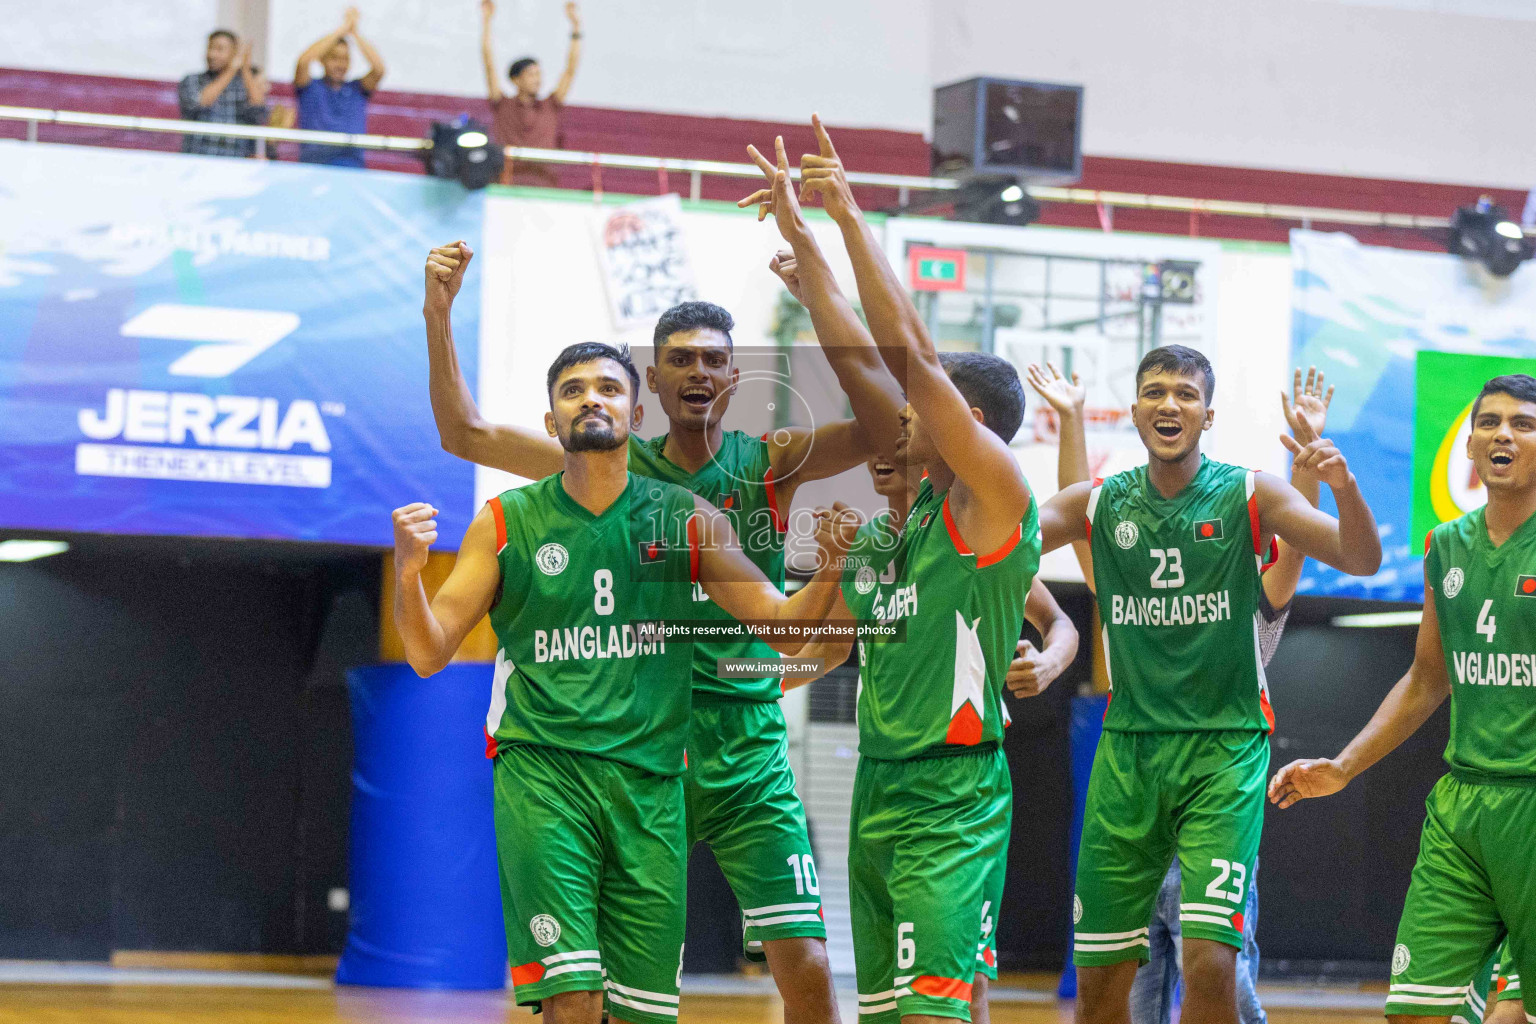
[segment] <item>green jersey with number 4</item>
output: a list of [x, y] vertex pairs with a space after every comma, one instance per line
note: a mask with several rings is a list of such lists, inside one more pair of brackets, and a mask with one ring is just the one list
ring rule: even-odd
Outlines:
[[1197, 474], [1178, 495], [1165, 499], [1150, 482], [1146, 466], [1116, 474], [1092, 488], [1087, 512], [1098, 604], [1104, 631], [1111, 691], [1103, 728], [1116, 731], [1143, 732], [1273, 729], [1273, 723], [1256, 622], [1260, 590], [1260, 541], [1253, 471], [1203, 458]]
[[[646, 441], [630, 436], [629, 465], [633, 473], [678, 485], [705, 499], [729, 518], [744, 552], [769, 580], [782, 589], [784, 580], [784, 541], [787, 524], [777, 504], [769, 443], [740, 431], [726, 431], [712, 460], [692, 475], [664, 457], [667, 434]], [[719, 658], [777, 659], [774, 649], [748, 634], [740, 638], [695, 641], [693, 659], [693, 684], [695, 691], [748, 701], [775, 701], [783, 695], [779, 678], [725, 680], [719, 676]], [[706, 597], [701, 588], [694, 588], [694, 619], [732, 624], [735, 620]]]
[[1433, 594], [1450, 687], [1451, 723], [1445, 761], [1468, 782], [1489, 779], [1536, 780], [1536, 515], [1524, 523], [1501, 545], [1495, 548], [1488, 536], [1484, 508], [1436, 527], [1427, 538], [1426, 586]]
[[842, 585], [845, 600], [858, 623], [894, 628], [900, 635], [890, 639], [870, 638], [859, 641], [862, 686], [857, 709], [861, 755], [878, 759], [902, 760], [969, 752], [976, 744], [1000, 741], [1007, 716], [1002, 697], [1004, 679], [1023, 626], [1025, 600], [1040, 562], [1041, 540], [1034, 496], [1014, 535], [996, 551], [979, 556], [966, 547], [951, 516], [947, 493], [938, 496], [925, 478], [899, 537], [891, 537], [888, 524], [868, 526], [850, 553]]
[[682, 774], [690, 708], [690, 643], [654, 633], [646, 625], [692, 618], [697, 556], [694, 494], [682, 488], [629, 473], [627, 490], [602, 514], [595, 516], [564, 491], [562, 472], [491, 499], [501, 577], [500, 594], [489, 615], [499, 643], [487, 726], [488, 756], [508, 745], [538, 745], [607, 758], [661, 775]]

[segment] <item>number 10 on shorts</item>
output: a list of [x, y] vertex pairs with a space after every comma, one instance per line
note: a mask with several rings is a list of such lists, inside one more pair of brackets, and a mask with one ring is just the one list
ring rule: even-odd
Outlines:
[[807, 855], [791, 855], [786, 859], [794, 874], [797, 895], [819, 895], [819, 886], [812, 856]]

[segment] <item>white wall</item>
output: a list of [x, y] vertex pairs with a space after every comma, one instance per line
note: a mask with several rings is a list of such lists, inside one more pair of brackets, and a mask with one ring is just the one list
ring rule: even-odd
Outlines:
[[43, 3], [6, 2], [0, 34], [0, 66], [161, 79], [172, 79], [203, 68], [207, 33], [217, 27], [220, 0], [128, 0], [108, 5], [96, 0], [49, 0]]
[[[1536, 7], [1527, 0], [1083, 0], [1068, 4], [991, 0], [586, 0], [586, 58], [571, 99], [578, 104], [775, 120], [799, 120], [818, 108], [830, 123], [923, 131], [929, 126], [931, 85], [984, 73], [1086, 84], [1085, 151], [1098, 155], [1528, 188], [1536, 177], [1536, 134], [1524, 129], [1536, 97], [1523, 67], [1536, 46]], [[338, 19], [345, 0], [119, 0], [107, 17], [96, 0], [56, 0], [42, 5], [10, 4], [0, 42], [0, 65], [172, 79], [199, 66], [207, 28], [267, 8], [266, 61], [276, 79], [286, 78], [297, 53]], [[389, 61], [391, 88], [480, 96], [484, 89], [478, 53], [479, 14], [476, 0], [361, 0], [363, 23]], [[566, 31], [560, 0], [500, 0], [494, 44], [500, 66], [525, 53], [538, 54], [551, 81], [563, 61]]]
[[[570, 101], [583, 105], [773, 120], [801, 120], [817, 109], [833, 124], [923, 130], [929, 121], [928, 0], [764, 0], [752, 4], [719, 0], [589, 0], [582, 4], [585, 54]], [[389, 63], [388, 88], [482, 96], [485, 88], [479, 52], [480, 14], [475, 0], [360, 0], [363, 28]], [[495, 23], [495, 53], [501, 70], [519, 56], [536, 55], [543, 64], [546, 84], [551, 86], [563, 65], [568, 29], [560, 0], [500, 0]], [[296, 55], [337, 21], [344, 4], [293, 0], [271, 0], [271, 53]]]
[[933, 4], [933, 64], [936, 82], [946, 82], [981, 74], [1086, 84], [1084, 151], [1099, 155], [1526, 188], [1536, 183], [1536, 134], [1526, 130], [1535, 96], [1523, 68], [1536, 44], [1536, 23], [1421, 11], [1320, 0], [1085, 0], [1062, 4], [1000, 0], [944, 0]]

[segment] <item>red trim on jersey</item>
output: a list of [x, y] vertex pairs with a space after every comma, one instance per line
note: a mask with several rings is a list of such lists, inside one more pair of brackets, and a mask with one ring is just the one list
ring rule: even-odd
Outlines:
[[1004, 544], [991, 554], [978, 558], [977, 567], [984, 568], [1006, 558], [1022, 539], [1022, 522], [1015, 529], [1014, 533]]
[[777, 501], [772, 467], [765, 472], [764, 483], [769, 509], [775, 529], [780, 533], [787, 533], [787, 520], [782, 516]]
[[700, 559], [698, 525], [698, 515], [692, 515], [687, 522], [687, 536], [689, 551], [690, 581], [696, 585], [699, 581], [699, 569]]
[[[1104, 481], [1103, 477], [1096, 477], [1091, 479], [1090, 490], [1090, 502], [1093, 491], [1101, 487]], [[1092, 516], [1085, 516], [1085, 537], [1091, 543], [1092, 523]]]
[[540, 961], [527, 964], [515, 966], [511, 968], [511, 978], [514, 986], [532, 984], [541, 980], [545, 973], [545, 967]]
[[[1100, 721], [1107, 720], [1107, 713], [1113, 698], [1114, 693], [1112, 689], [1106, 693], [1107, 695], [1105, 711]], [[1106, 650], [1106, 660], [1108, 656], [1108, 652]]]
[[951, 513], [948, 494], [942, 504], [943, 519], [953, 544], [960, 555], [965, 556], [974, 555], [962, 539]]
[[496, 740], [489, 731], [483, 729], [486, 741], [486, 759], [494, 759], [497, 754], [498, 745]]
[[1256, 555], [1263, 556], [1263, 551], [1260, 518], [1257, 499], [1257, 485], [1255, 480], [1254, 493], [1249, 496], [1247, 503], [1253, 542], [1253, 549]]
[[1260, 567], [1261, 574], [1266, 572], [1278, 562], [1279, 556], [1279, 547], [1278, 538], [1272, 536], [1267, 554]]
[[[998, 549], [987, 555], [979, 557], [977, 561], [977, 568], [984, 568], [1005, 559], [1022, 539], [1022, 523], [1020, 523], [1012, 534]], [[971, 556], [975, 554], [963, 541], [951, 513], [948, 494], [942, 505], [944, 522], [950, 537], [958, 553], [964, 556]]]
[[[771, 520], [776, 530], [780, 533], [787, 533], [787, 520], [781, 515], [776, 497], [773, 473], [771, 464], [764, 475], [764, 484], [768, 501]], [[759, 437], [762, 442], [769, 443], [769, 433], [766, 432]]]
[[1425, 543], [1425, 553], [1426, 557], [1430, 553], [1433, 530], [1426, 534]]
[[996, 964], [995, 956], [991, 947], [983, 948], [982, 957], [984, 962], [987, 966], [995, 968]]
[[946, 744], [957, 745], [976, 745], [981, 741], [983, 734], [983, 724], [971, 702], [967, 699], [954, 714], [948, 727], [945, 740]]
[[504, 550], [508, 541], [504, 507], [499, 496], [489, 500], [489, 504], [492, 510], [497, 544], [496, 551], [498, 555]]
[[1267, 725], [1266, 734], [1273, 734], [1275, 727], [1275, 716], [1266, 690], [1260, 689], [1261, 709]]
[[914, 993], [928, 996], [961, 1000], [969, 1002], [971, 998], [972, 983], [963, 980], [924, 975], [913, 979], [909, 986]]
[[1231, 922], [1235, 930], [1240, 934], [1244, 931], [1244, 915], [1240, 912], [1234, 912], [1231, 916]]

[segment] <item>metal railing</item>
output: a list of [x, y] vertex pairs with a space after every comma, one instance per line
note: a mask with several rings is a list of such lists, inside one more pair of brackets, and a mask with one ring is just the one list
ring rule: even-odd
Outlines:
[[[1362, 227], [1428, 230], [1449, 228], [1449, 218], [1412, 214], [1179, 197], [1050, 186], [1029, 186], [1029, 194], [1039, 201], [1096, 206], [1106, 230], [1111, 227], [1114, 210], [1131, 209], [1213, 216], [1224, 216], [1296, 222], [1307, 228], [1316, 223]], [[432, 148], [428, 139], [187, 121], [161, 118], [0, 106], [0, 121], [24, 121], [28, 141], [37, 142], [39, 126], [45, 124], [165, 133], [192, 134], [284, 142], [302, 142], [394, 152], [419, 153]], [[603, 169], [646, 170], [656, 172], [664, 187], [669, 173], [688, 175], [691, 199], [700, 199], [703, 175], [761, 180], [761, 171], [753, 164], [507, 146], [504, 154], [511, 160], [588, 167], [594, 171], [594, 191], [600, 191], [600, 174]], [[896, 189], [899, 203], [905, 205], [912, 192], [952, 191], [963, 183], [953, 179], [849, 171], [847, 177], [851, 185]]]

